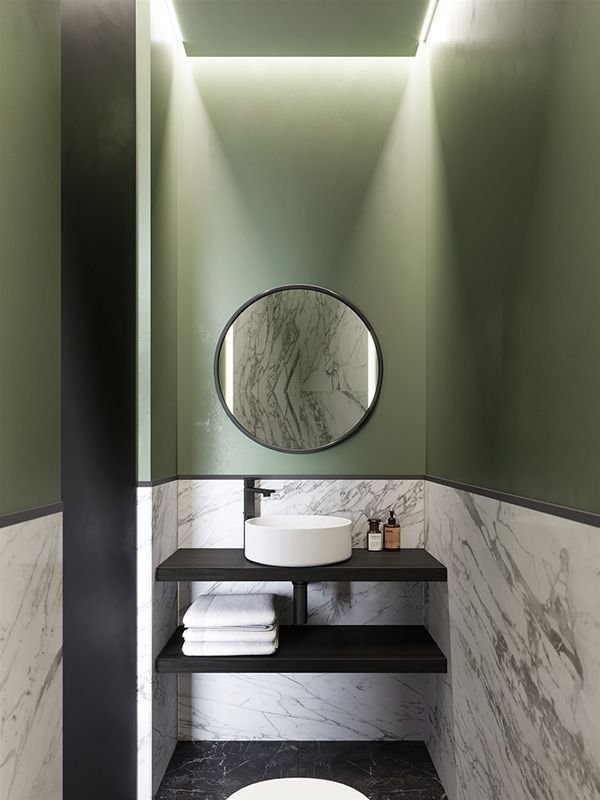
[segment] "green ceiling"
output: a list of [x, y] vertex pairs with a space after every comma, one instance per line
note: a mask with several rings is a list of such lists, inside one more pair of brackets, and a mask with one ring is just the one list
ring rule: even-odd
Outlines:
[[187, 56], [415, 56], [419, 35], [429, 0], [173, 0]]

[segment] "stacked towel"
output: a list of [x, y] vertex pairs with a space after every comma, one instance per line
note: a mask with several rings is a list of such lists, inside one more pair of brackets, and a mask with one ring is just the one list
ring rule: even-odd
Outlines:
[[256, 594], [222, 595], [214, 594], [199, 597], [188, 609], [183, 617], [184, 631], [183, 654], [189, 656], [214, 655], [269, 655], [275, 652], [278, 646], [278, 631], [274, 603], [275, 599], [273, 594]]

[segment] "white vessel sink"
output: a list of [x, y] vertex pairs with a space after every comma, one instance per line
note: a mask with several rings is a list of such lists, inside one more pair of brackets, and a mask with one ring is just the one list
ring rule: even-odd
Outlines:
[[330, 516], [288, 515], [259, 517], [247, 520], [245, 524], [245, 555], [247, 559], [264, 565], [289, 567], [308, 566], [316, 566], [337, 563], [350, 558], [352, 549], [351, 528], [351, 520]]

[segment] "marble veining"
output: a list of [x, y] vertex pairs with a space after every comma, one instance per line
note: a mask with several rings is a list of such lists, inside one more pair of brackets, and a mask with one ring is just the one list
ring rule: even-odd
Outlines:
[[179, 734], [181, 739], [204, 740], [351, 740], [408, 739], [419, 740], [423, 738], [423, 677], [416, 675], [315, 673], [270, 675], [250, 674], [213, 675], [195, 674], [180, 676]]
[[152, 676], [153, 672], [152, 657], [152, 608], [154, 585], [152, 570], [152, 489], [148, 487], [140, 487], [137, 491], [136, 567], [137, 571], [136, 587], [137, 601], [137, 635], [136, 640], [137, 656], [137, 800], [148, 800], [152, 795]]
[[178, 480], [178, 547], [201, 547], [214, 548], [241, 547], [243, 540], [243, 481], [226, 479], [200, 480], [182, 480]]
[[[177, 676], [172, 674], [157, 674], [153, 669], [152, 702], [152, 793], [156, 791], [173, 752], [177, 741]], [[157, 566], [177, 549], [178, 544], [177, 517], [178, 490], [177, 481], [172, 481], [152, 488], [152, 527], [153, 535], [152, 558], [152, 574], [153, 578]], [[176, 583], [162, 582], [155, 582], [153, 602], [152, 651], [152, 664], [172, 634], [177, 624], [177, 605], [178, 591]]]
[[[367, 546], [368, 517], [378, 516], [385, 520], [393, 507], [402, 526], [402, 547], [423, 547], [424, 527], [424, 482], [420, 479], [334, 479], [306, 478], [302, 479], [267, 479], [260, 481], [257, 485], [275, 489], [276, 493], [269, 498], [258, 499], [261, 515], [294, 514], [321, 514], [348, 517], [352, 522], [353, 547], [363, 548]], [[243, 540], [243, 481], [231, 479], [180, 480], [178, 502], [179, 547], [241, 547]]]
[[308, 289], [290, 289], [260, 298], [242, 312], [232, 325], [220, 357], [220, 378], [225, 397], [234, 416], [245, 429], [260, 440], [278, 447], [294, 450], [319, 447], [335, 441], [352, 429], [363, 417], [369, 405], [369, 331], [353, 310], [335, 297]]
[[600, 795], [600, 618], [598, 611], [600, 567], [600, 537], [596, 528], [428, 482], [426, 547], [448, 566], [449, 578], [446, 590], [431, 585], [427, 594], [426, 621], [442, 647], [443, 626], [447, 624], [449, 675], [429, 678], [426, 693], [426, 736], [434, 761], [452, 800], [547, 800], [596, 800]]
[[275, 489], [277, 494], [260, 500], [262, 515], [293, 514], [323, 514], [350, 518], [352, 525], [353, 548], [367, 548], [368, 517], [376, 516], [386, 521], [390, 509], [394, 509], [402, 528], [402, 547], [423, 547], [424, 527], [424, 481], [419, 479], [314, 479], [262, 480], [259, 485]]
[[[423, 676], [323, 675], [198, 675], [179, 676], [179, 738], [204, 740], [261, 739], [423, 739]], [[393, 507], [402, 525], [403, 546], [416, 547], [423, 543], [424, 507], [423, 480], [318, 479], [262, 480], [262, 485], [276, 489], [276, 494], [262, 501], [262, 514], [329, 514], [348, 517], [352, 522], [354, 547], [366, 547], [367, 517], [375, 515], [385, 518]], [[423, 616], [423, 591], [421, 583], [341, 583], [312, 583], [309, 588], [309, 624], [421, 624]], [[179, 547], [242, 547], [243, 537], [242, 480], [179, 481]], [[290, 583], [243, 582], [180, 583], [180, 615], [198, 595], [214, 592], [274, 591], [277, 595], [279, 621], [291, 623], [291, 587]]]
[[175, 675], [154, 673], [154, 660], [176, 627], [177, 621], [177, 584], [155, 582], [154, 575], [157, 565], [177, 549], [177, 480], [151, 488], [144, 487], [138, 488], [137, 529], [137, 596], [138, 612], [137, 649], [138, 657], [137, 700], [138, 754], [137, 792], [138, 800], [151, 800], [158, 786], [177, 742], [177, 680]]
[[62, 562], [62, 514], [54, 514], [0, 529], [0, 795], [3, 800], [59, 800], [62, 796]]
[[420, 742], [320, 742], [316, 741], [256, 742], [180, 742], [177, 747], [155, 800], [181, 800], [191, 798], [198, 800], [226, 800], [232, 793], [249, 784], [259, 781], [287, 777], [311, 777], [341, 782], [353, 787], [367, 796], [371, 800], [445, 800], [446, 796], [424, 745]]

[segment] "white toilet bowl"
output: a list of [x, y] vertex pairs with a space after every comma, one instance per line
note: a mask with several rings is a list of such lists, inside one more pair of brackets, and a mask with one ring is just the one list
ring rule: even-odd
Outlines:
[[228, 800], [368, 800], [365, 795], [345, 785], [333, 781], [311, 778], [284, 778], [265, 781], [253, 784], [239, 790], [229, 797]]

